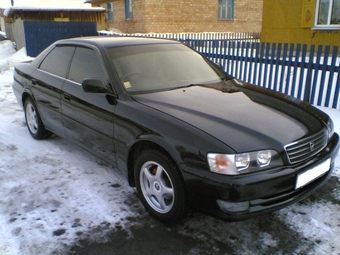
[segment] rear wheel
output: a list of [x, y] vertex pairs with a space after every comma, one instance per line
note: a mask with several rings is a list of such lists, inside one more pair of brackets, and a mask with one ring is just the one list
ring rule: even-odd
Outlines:
[[43, 124], [38, 111], [35, 103], [31, 97], [28, 97], [25, 101], [24, 106], [25, 118], [28, 129], [30, 133], [33, 138], [39, 140], [47, 138], [52, 134], [50, 131], [46, 130]]
[[138, 158], [135, 165], [135, 183], [142, 202], [147, 211], [154, 217], [163, 222], [174, 223], [179, 221], [185, 217], [187, 210], [185, 198], [185, 190], [184, 183], [176, 166], [166, 155], [156, 150], [145, 150]]

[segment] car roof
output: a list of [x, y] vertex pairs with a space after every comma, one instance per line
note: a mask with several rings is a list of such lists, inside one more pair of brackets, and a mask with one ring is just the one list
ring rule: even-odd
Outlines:
[[56, 44], [65, 43], [81, 43], [79, 44], [85, 43], [97, 46], [101, 46], [105, 48], [117, 47], [122, 46], [140, 45], [147, 44], [160, 44], [179, 43], [178, 41], [167, 39], [154, 38], [142, 37], [120, 36], [119, 37], [111, 36], [95, 36], [91, 37], [81, 37], [61, 40], [55, 43], [58, 43]]
[[175, 40], [168, 39], [154, 38], [147, 37], [129, 36], [92, 36], [88, 37], [81, 37], [65, 39], [59, 40], [55, 42], [47, 48], [34, 59], [31, 64], [37, 67], [48, 53], [49, 53], [51, 49], [58, 45], [64, 44], [65, 45], [92, 45], [98, 48], [109, 48], [125, 46], [153, 44], [182, 44]]

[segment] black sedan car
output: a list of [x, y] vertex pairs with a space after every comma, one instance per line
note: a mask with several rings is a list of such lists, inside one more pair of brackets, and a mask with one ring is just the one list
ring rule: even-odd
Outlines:
[[136, 188], [147, 211], [159, 220], [166, 222], [175, 222], [184, 218], [190, 208], [227, 220], [240, 220], [276, 210], [305, 198], [326, 182], [332, 172], [339, 147], [339, 136], [334, 132], [332, 120], [324, 113], [308, 104], [286, 95], [241, 82], [227, 75], [218, 67], [190, 48], [176, 41], [147, 38], [119, 37], [91, 37], [61, 40], [54, 43], [31, 62], [21, 63], [15, 67], [13, 89], [18, 101], [24, 109], [28, 131], [37, 140], [47, 138], [53, 133], [71, 140], [121, 171], [131, 186]]

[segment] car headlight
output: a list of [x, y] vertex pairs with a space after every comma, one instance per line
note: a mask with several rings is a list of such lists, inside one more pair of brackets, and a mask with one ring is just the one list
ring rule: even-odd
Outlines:
[[210, 171], [222, 174], [229, 175], [236, 175], [240, 174], [254, 171], [262, 169], [268, 166], [278, 166], [283, 164], [281, 159], [277, 152], [273, 150], [260, 150], [262, 151], [251, 152], [236, 154], [227, 154], [209, 153], [207, 156]]
[[236, 154], [235, 157], [235, 165], [238, 171], [248, 168], [250, 163], [250, 157], [249, 153], [243, 153], [241, 154]]
[[259, 151], [257, 154], [257, 163], [259, 167], [264, 167], [269, 165], [271, 161], [272, 156], [272, 152], [270, 150], [266, 150], [264, 151]]

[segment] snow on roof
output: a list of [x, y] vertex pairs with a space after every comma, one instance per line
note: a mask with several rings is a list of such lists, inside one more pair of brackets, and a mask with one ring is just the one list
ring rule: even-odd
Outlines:
[[50, 11], [77, 11], [104, 12], [105, 10], [105, 8], [99, 7], [83, 6], [85, 7], [64, 7], [46, 6], [42, 7], [32, 6], [14, 6], [12, 7], [6, 8], [4, 12], [4, 16], [9, 17], [14, 13], [18, 11], [35, 11], [39, 12]]

